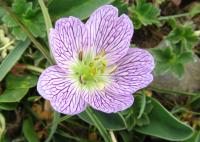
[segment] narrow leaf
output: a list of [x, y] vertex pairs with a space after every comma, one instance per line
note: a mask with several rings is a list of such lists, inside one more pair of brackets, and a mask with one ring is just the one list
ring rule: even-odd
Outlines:
[[33, 121], [32, 123], [31, 119], [26, 119], [25, 121], [24, 119], [23, 126], [23, 132], [25, 136], [28, 141], [29, 142], [39, 142], [39, 140], [35, 131], [34, 132]]
[[16, 46], [9, 54], [4, 60], [1, 64], [0, 67], [0, 81], [4, 80], [3, 79], [6, 75], [11, 69], [20, 58], [29, 45], [31, 43], [29, 42], [31, 41], [27, 40], [23, 42], [18, 42], [18, 44]]

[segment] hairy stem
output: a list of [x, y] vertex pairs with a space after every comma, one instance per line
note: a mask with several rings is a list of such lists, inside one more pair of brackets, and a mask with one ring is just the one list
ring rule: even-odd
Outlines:
[[167, 20], [173, 18], [177, 18], [190, 16], [190, 13], [181, 13], [183, 14], [171, 15], [167, 16], [163, 16], [159, 17], [159, 20]]

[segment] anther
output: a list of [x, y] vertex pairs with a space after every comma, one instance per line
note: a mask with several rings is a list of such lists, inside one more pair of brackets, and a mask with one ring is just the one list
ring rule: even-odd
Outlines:
[[79, 76], [79, 81], [81, 84], [85, 84], [84, 80], [82, 75]]
[[81, 50], [78, 55], [78, 58], [81, 62], [83, 59], [83, 52]]

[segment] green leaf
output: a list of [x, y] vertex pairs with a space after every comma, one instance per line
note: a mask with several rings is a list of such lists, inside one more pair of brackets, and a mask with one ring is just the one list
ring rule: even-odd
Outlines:
[[[125, 129], [125, 126], [123, 118], [118, 114], [117, 113], [109, 114], [105, 113], [95, 110], [93, 110], [93, 111], [98, 118], [106, 129], [116, 130], [120, 130]], [[92, 125], [94, 125], [94, 124], [86, 112], [83, 112], [78, 115], [82, 120], [83, 120], [88, 123]], [[111, 120], [113, 121], [110, 121]]]
[[53, 19], [58, 19], [62, 17], [73, 16], [78, 17], [76, 18], [84, 19], [88, 17], [91, 13], [99, 7], [105, 4], [108, 4], [114, 1], [115, 0], [80, 0], [76, 1], [72, 0], [68, 0], [66, 5], [66, 0], [52, 0], [48, 7], [49, 8], [49, 12]]
[[28, 92], [29, 88], [34, 87], [36, 85], [37, 81], [37, 77], [33, 75], [26, 75], [22, 76], [18, 77], [20, 76], [15, 76], [11, 74], [10, 73], [6, 79], [6, 87], [7, 87], [5, 91], [4, 91], [0, 97], [0, 102], [6, 102], [4, 103], [13, 102], [19, 102]]
[[7, 89], [11, 89], [26, 88], [31, 88], [35, 86], [36, 86], [38, 78], [37, 77], [37, 76], [29, 74], [30, 75], [16, 76], [12, 74], [9, 74], [6, 79], [6, 85]]
[[29, 46], [30, 42], [31, 41], [27, 40], [23, 42], [18, 42], [16, 45], [16, 46], [3, 61], [0, 66], [0, 81], [2, 81], [2, 80], [10, 70], [16, 63], [21, 57], [24, 52], [27, 48]]
[[136, 127], [135, 130], [140, 133], [157, 137], [167, 140], [172, 141], [182, 141], [188, 139], [193, 133], [193, 131], [191, 127], [180, 121], [176, 118], [162, 106], [159, 102], [154, 99], [149, 97], [148, 100], [151, 100], [153, 105], [153, 109], [152, 110], [148, 116], [149, 116], [150, 121], [149, 125], [147, 125], [140, 127]]
[[4, 9], [0, 6], [0, 18], [6, 14], [4, 13], [6, 13]]
[[112, 141], [111, 136], [106, 129], [102, 123], [102, 122], [99, 118], [94, 112], [91, 108], [88, 107], [86, 110], [86, 112], [89, 117], [93, 123], [96, 127], [103, 138], [105, 142], [113, 142], [113, 139]]
[[189, 12], [192, 17], [200, 13], [200, 3], [195, 3], [191, 10]]
[[25, 25], [26, 25], [29, 30], [35, 37], [45, 37], [46, 33], [46, 30], [44, 20], [42, 14], [38, 14], [38, 15], [33, 18], [32, 18], [28, 20], [27, 19], [23, 20]]
[[15, 110], [18, 104], [19, 103], [0, 103], [0, 109], [3, 110]]
[[146, 104], [146, 96], [143, 91], [141, 98], [140, 104], [141, 108], [140, 106], [139, 116], [138, 114], [137, 119], [140, 119], [142, 116], [145, 110]]
[[18, 25], [12, 17], [8, 14], [6, 14], [6, 15], [2, 17], [2, 21], [9, 27], [14, 27], [18, 26]]
[[130, 7], [130, 10], [133, 15], [132, 16], [133, 21], [135, 21], [136, 18], [137, 20], [137, 24], [138, 26], [138, 21], [143, 25], [145, 26], [155, 24], [160, 24], [159, 19], [158, 21], [158, 17], [160, 14], [160, 10], [153, 5], [154, 4], [149, 3], [144, 0], [136, 0], [136, 5], [133, 5], [131, 9]]
[[15, 13], [19, 15], [24, 13], [25, 12], [27, 7], [26, 2], [26, 0], [15, 0], [13, 4], [12, 5], [12, 9]]
[[194, 32], [193, 25], [189, 24], [184, 24], [186, 25], [178, 25], [174, 27], [171, 27], [174, 29], [167, 35], [166, 39], [168, 42], [172, 47], [176, 45], [174, 44], [178, 44], [180, 46], [178, 47], [182, 49], [182, 51], [187, 50], [191, 50], [196, 44], [198, 40], [198, 36], [194, 34]]
[[191, 138], [188, 139], [183, 142], [200, 142], [200, 131], [198, 132], [199, 131], [195, 132], [194, 133]]
[[155, 75], [162, 75], [166, 73], [170, 70], [170, 64], [165, 62], [158, 62], [157, 61], [156, 66], [154, 70]]
[[50, 133], [48, 137], [45, 141], [46, 142], [50, 142], [52, 137], [56, 131], [57, 128], [59, 123], [60, 117], [60, 113], [59, 113], [55, 111], [54, 112], [53, 121], [51, 127]]
[[34, 130], [33, 121], [32, 123], [31, 119], [25, 119], [23, 123], [23, 132], [25, 136], [28, 141], [29, 142], [39, 142], [39, 140], [35, 131]]
[[191, 52], [183, 52], [185, 53], [181, 53], [180, 56], [177, 57], [177, 60], [179, 61], [176, 61], [183, 64], [188, 63], [194, 61], [193, 53]]
[[[18, 18], [32, 34], [36, 37], [45, 37], [46, 33], [45, 35], [46, 32], [44, 20], [41, 12], [39, 12], [39, 8], [37, 7], [37, 3], [35, 4], [32, 3], [34, 2], [27, 2], [27, 0], [15, 0], [13, 4], [12, 5], [12, 9], [17, 16]], [[24, 40], [26, 39], [26, 35], [21, 31], [20, 27], [16, 25], [16, 28], [14, 29], [12, 29], [12, 34], [15, 35], [18, 40]], [[7, 24], [8, 26], [11, 22], [10, 23], [7, 19]]]
[[3, 103], [1, 102], [5, 103], [18, 102], [27, 94], [29, 89], [27, 88], [22, 88], [20, 89], [6, 89], [0, 96], [0, 103]]
[[20, 27], [14, 27], [12, 30], [12, 34], [17, 38], [15, 39], [20, 40], [25, 41], [27, 39], [27, 35], [22, 31]]
[[155, 49], [151, 49], [151, 51], [153, 55], [154, 56], [156, 61], [161, 62], [167, 62], [173, 58], [173, 53], [171, 49], [172, 48], [159, 49], [161, 48], [153, 48]]
[[119, 0], [115, 0], [112, 4], [114, 6], [118, 8], [119, 12], [120, 15], [124, 13], [127, 13], [128, 11], [128, 4], [123, 2], [124, 1]]
[[184, 71], [184, 67], [183, 64], [179, 63], [172, 66], [172, 71], [174, 74], [176, 76], [181, 79], [183, 77], [185, 69]]

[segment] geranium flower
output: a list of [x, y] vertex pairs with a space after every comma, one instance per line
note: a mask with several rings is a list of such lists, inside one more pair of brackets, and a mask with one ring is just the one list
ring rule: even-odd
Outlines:
[[51, 102], [52, 107], [59, 112], [70, 115], [77, 114], [85, 110], [88, 105], [96, 109], [108, 113], [121, 111], [129, 107], [133, 104], [134, 99], [132, 94], [138, 90], [147, 86], [153, 79], [151, 72], [154, 67], [154, 61], [152, 56], [145, 50], [137, 48], [129, 48], [131, 39], [133, 34], [133, 26], [131, 21], [128, 16], [124, 14], [118, 17], [118, 9], [110, 5], [106, 5], [99, 8], [93, 13], [85, 24], [75, 17], [63, 18], [59, 19], [55, 24], [55, 28], [50, 30], [50, 46], [57, 65], [48, 67], [41, 75], [37, 85], [37, 89], [40, 95]]

